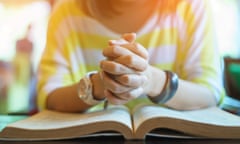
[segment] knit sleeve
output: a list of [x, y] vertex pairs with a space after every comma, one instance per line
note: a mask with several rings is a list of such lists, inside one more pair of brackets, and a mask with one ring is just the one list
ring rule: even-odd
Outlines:
[[221, 62], [218, 48], [216, 44], [215, 34], [213, 24], [213, 20], [210, 6], [209, 1], [205, 0], [198, 1], [194, 0], [186, 0], [181, 3], [178, 7], [178, 14], [182, 18], [186, 25], [185, 30], [185, 36], [180, 53], [181, 53], [181, 59], [182, 63], [180, 65], [182, 66], [181, 71], [183, 78], [194, 82], [202, 85], [206, 87], [212, 91], [215, 96], [217, 101], [220, 102], [225, 94], [223, 87], [222, 76], [222, 72], [220, 62]]

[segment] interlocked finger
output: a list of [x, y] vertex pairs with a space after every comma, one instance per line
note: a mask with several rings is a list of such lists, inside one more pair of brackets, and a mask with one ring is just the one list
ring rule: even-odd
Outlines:
[[125, 55], [132, 55], [133, 53], [129, 50], [119, 45], [111, 45], [113, 46], [109, 46], [103, 50], [103, 55], [108, 58], [114, 59], [120, 56]]
[[125, 74], [123, 75], [118, 76], [114, 79], [116, 80], [120, 83], [126, 86], [133, 87], [137, 87], [141, 86], [147, 81], [147, 77], [145, 75], [139, 74]]
[[124, 104], [128, 102], [128, 100], [125, 100], [120, 98], [115, 95], [110, 91], [108, 90], [104, 90], [104, 96], [105, 94], [107, 101], [108, 99], [108, 102], [112, 104], [119, 105]]
[[129, 68], [126, 66], [121, 64], [114, 61], [108, 60], [104, 60], [100, 62], [100, 66], [102, 70], [109, 73], [114, 75], [129, 74], [138, 74], [139, 72]]
[[148, 66], [148, 62], [144, 59], [136, 55], [124, 55], [122, 56], [121, 56], [114, 60], [114, 61], [124, 65], [137, 71], [142, 71], [146, 70], [147, 66]]
[[134, 89], [131, 87], [125, 86], [121, 84], [116, 81], [115, 80], [115, 76], [105, 73], [107, 72], [102, 72], [102, 77], [105, 89], [107, 89], [116, 94], [121, 93], [122, 93], [132, 90], [130, 89]]
[[118, 94], [112, 93], [111, 98], [112, 98], [111, 100], [113, 104], [119, 103], [123, 103], [127, 101], [127, 102], [131, 100], [135, 99], [143, 94], [143, 89], [142, 87], [138, 87], [138, 88], [132, 90], [124, 93]]

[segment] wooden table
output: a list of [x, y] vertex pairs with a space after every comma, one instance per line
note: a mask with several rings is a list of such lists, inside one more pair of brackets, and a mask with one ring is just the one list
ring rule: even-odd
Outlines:
[[238, 140], [234, 140], [214, 139], [179, 139], [159, 138], [153, 138], [147, 137], [146, 140], [140, 140], [132, 141], [124, 140], [123, 137], [119, 136], [120, 137], [116, 136], [112, 137], [99, 137], [95, 138], [93, 137], [89, 138], [73, 139], [69, 140], [51, 141], [7, 141], [0, 141], [0, 144], [4, 143], [11, 144], [240, 144], [240, 139]]

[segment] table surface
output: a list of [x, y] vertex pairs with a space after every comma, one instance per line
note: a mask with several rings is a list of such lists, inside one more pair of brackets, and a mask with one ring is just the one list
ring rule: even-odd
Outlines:
[[210, 139], [184, 139], [156, 138], [148, 137], [144, 140], [126, 140], [122, 137], [120, 136], [116, 136], [110, 137], [104, 136], [106, 137], [99, 137], [93, 138], [95, 137], [87, 138], [76, 139], [64, 140], [44, 141], [0, 141], [0, 143], [15, 144], [59, 144], [240, 144], [240, 139], [238, 140]]

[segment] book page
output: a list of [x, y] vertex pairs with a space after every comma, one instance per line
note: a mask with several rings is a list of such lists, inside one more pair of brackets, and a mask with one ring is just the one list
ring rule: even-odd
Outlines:
[[106, 110], [103, 110], [94, 112], [86, 113], [65, 113], [53, 111], [45, 110], [35, 115], [28, 118], [8, 125], [0, 134], [0, 139], [5, 139], [10, 138], [8, 139], [27, 140], [42, 140], [60, 139], [73, 138], [86, 137], [99, 132], [117, 132], [122, 135], [126, 138], [130, 139], [132, 136], [132, 123], [131, 116], [129, 113], [127, 108], [119, 107], [110, 107]]
[[135, 111], [134, 118], [134, 123], [136, 128], [143, 122], [149, 119], [156, 117], [169, 117], [173, 118], [182, 119], [190, 121], [208, 124], [218, 125], [225, 126], [240, 126], [240, 117], [229, 113], [222, 110], [220, 108], [214, 107], [209, 108], [205, 109], [188, 111], [179, 111], [162, 107], [158, 106], [144, 106]]
[[53, 111], [46, 110], [27, 119], [13, 123], [7, 126], [14, 127], [16, 127], [26, 129], [36, 129], [40, 130], [49, 129], [57, 129], [67, 127], [72, 127], [78, 125], [83, 125], [91, 123], [95, 123], [105, 121], [112, 121], [122, 123], [126, 125], [127, 127], [131, 128], [132, 124], [129, 113], [125, 110], [121, 108], [111, 108], [105, 111], [100, 111], [88, 113], [81, 114], [79, 113], [64, 113]]
[[[217, 128], [215, 127], [228, 128], [236, 127], [239, 128], [234, 131], [240, 134], [240, 117], [229, 113], [222, 110], [220, 108], [214, 107], [209, 108], [205, 109], [188, 111], [179, 111], [162, 107], [158, 106], [145, 106], [138, 108], [135, 112], [133, 117], [134, 121], [134, 131], [142, 131], [141, 129], [146, 129], [151, 130], [151, 128], [149, 127], [156, 128], [160, 125], [164, 128], [165, 127], [164, 123], [170, 125], [173, 129], [177, 128], [183, 131], [187, 129], [189, 133], [191, 131], [195, 128], [193, 127], [199, 126], [203, 127], [204, 124], [205, 126], [205, 130], [210, 130], [208, 129], [212, 127], [212, 129]], [[146, 126], [144, 123], [147, 123], [151, 118], [151, 124], [148, 123]], [[204, 129], [198, 128], [200, 134], [200, 131], [204, 131]], [[141, 133], [142, 136], [144, 132], [143, 131], [142, 134]], [[144, 136], [147, 133], [145, 132]]]

